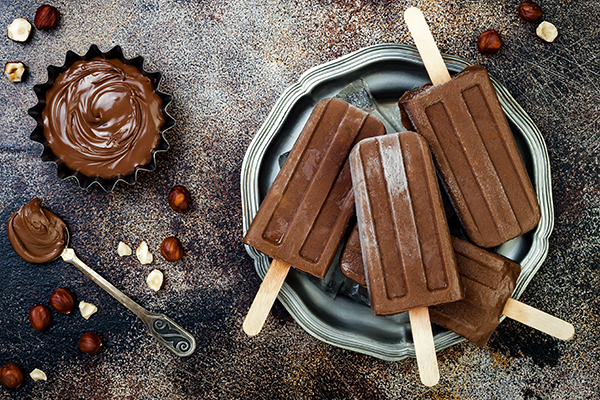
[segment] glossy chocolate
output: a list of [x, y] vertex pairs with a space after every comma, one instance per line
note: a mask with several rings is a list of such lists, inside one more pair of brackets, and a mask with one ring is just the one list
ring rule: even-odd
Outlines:
[[63, 250], [67, 246], [68, 234], [66, 224], [57, 216], [53, 213], [41, 207], [41, 200], [35, 198], [12, 214], [8, 221], [7, 228], [7, 232], [10, 243], [17, 254], [27, 262], [36, 263], [43, 263], [51, 261], [59, 257]]
[[96, 57], [88, 61], [77, 61], [57, 77], [53, 85], [46, 94], [46, 105], [42, 113], [44, 125], [44, 134], [54, 154], [72, 170], [79, 171], [89, 177], [97, 176], [108, 179], [133, 173], [136, 166], [146, 165], [152, 159], [152, 150], [156, 148], [160, 139], [160, 129], [165, 121], [161, 110], [162, 100], [154, 91], [154, 87], [150, 79], [144, 76], [136, 66], [124, 64], [121, 60]]

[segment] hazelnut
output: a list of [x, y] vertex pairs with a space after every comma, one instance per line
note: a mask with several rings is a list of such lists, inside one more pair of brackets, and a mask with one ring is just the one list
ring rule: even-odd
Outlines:
[[555, 25], [547, 21], [543, 21], [537, 28], [536, 31], [536, 35], [547, 42], [554, 42], [558, 35], [558, 31]]
[[21, 62], [9, 62], [5, 64], [5, 71], [4, 69], [5, 74], [11, 82], [22, 82], [25, 78], [26, 69], [24, 64]]
[[518, 8], [518, 16], [525, 21], [532, 22], [539, 20], [542, 16], [543, 13], [541, 8], [537, 3], [530, 1], [525, 1], [520, 4]]
[[31, 308], [29, 312], [29, 319], [32, 327], [37, 331], [42, 331], [48, 327], [51, 321], [51, 317], [50, 310], [46, 306], [39, 304], [41, 305], [36, 305]]
[[153, 256], [149, 251], [147, 243], [144, 241], [142, 241], [136, 250], [136, 255], [141, 264], [148, 264], [152, 263], [153, 259]]
[[30, 373], [30, 377], [35, 381], [37, 381], [42, 380], [47, 381], [47, 377], [45, 373], [39, 369], [37, 368], [36, 368]]
[[168, 201], [171, 208], [175, 211], [179, 213], [183, 213], [188, 209], [190, 201], [190, 194], [188, 190], [184, 186], [178, 185], [172, 188], [168, 196]]
[[163, 284], [163, 273], [159, 270], [155, 269], [150, 273], [146, 279], [146, 281], [150, 289], [154, 291], [159, 291], [161, 288]]
[[98, 353], [103, 345], [101, 338], [94, 332], [90, 331], [83, 334], [80, 338], [78, 342], [79, 349], [85, 353], [94, 354]]
[[20, 42], [24, 42], [28, 40], [32, 29], [31, 25], [26, 19], [22, 18], [16, 18], [12, 23], [8, 25], [7, 29], [7, 33], [8, 37], [14, 41]]
[[123, 257], [124, 256], [128, 256], [132, 254], [132, 249], [128, 245], [121, 241], [118, 244], [117, 252], [119, 256]]
[[489, 30], [480, 34], [477, 43], [478, 49], [482, 54], [487, 55], [495, 54], [499, 51], [502, 44], [502, 40], [499, 34], [496, 30]]
[[98, 309], [95, 305], [83, 301], [79, 301], [79, 309], [82, 316], [84, 318], [87, 320], [95, 313], [99, 310]]
[[164, 239], [161, 245], [161, 253], [164, 258], [168, 261], [174, 262], [180, 260], [184, 254], [184, 250], [182, 245], [180, 241], [177, 237], [172, 236]]
[[69, 314], [73, 310], [74, 306], [74, 300], [73, 296], [69, 290], [65, 288], [59, 288], [54, 291], [50, 296], [49, 303], [54, 310], [60, 313], [65, 314]]
[[36, 14], [34, 19], [34, 23], [37, 29], [49, 29], [55, 26], [59, 18], [60, 14], [57, 8], [46, 4], [43, 4], [37, 9]]
[[12, 389], [16, 389], [22, 384], [23, 380], [23, 373], [21, 369], [17, 364], [11, 362], [6, 364], [0, 368], [0, 382], [5, 386]]

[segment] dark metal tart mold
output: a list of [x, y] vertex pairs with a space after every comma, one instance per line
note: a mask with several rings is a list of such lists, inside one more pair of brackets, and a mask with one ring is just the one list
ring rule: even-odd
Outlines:
[[[88, 51], [83, 55], [79, 55], [72, 51], [66, 52], [65, 63], [61, 66], [48, 65], [48, 80], [42, 84], [35, 85], [33, 89], [38, 99], [38, 103], [27, 111], [38, 123], [30, 136], [31, 139], [43, 145], [41, 156], [42, 161], [53, 163], [57, 166], [57, 174], [60, 179], [76, 178], [81, 188], [86, 189], [95, 183], [107, 192], [112, 191], [119, 180], [133, 186], [137, 182], [138, 171], [153, 171], [157, 168], [156, 159], [156, 154], [167, 151], [170, 147], [163, 133], [175, 125], [175, 121], [165, 109], [172, 100], [172, 96], [158, 90], [162, 76], [161, 72], [146, 72], [143, 67], [144, 59], [140, 56], [130, 59], [125, 58], [120, 46], [116, 46], [107, 52], [102, 52], [97, 45], [91, 45]], [[154, 87], [154, 91], [162, 100], [161, 112], [165, 121], [159, 131], [160, 136], [158, 146], [151, 151], [151, 161], [144, 165], [136, 166], [134, 172], [127, 175], [121, 175], [108, 179], [97, 176], [93, 177], [85, 175], [79, 171], [73, 170], [66, 166], [63, 161], [54, 154], [44, 134], [44, 127], [42, 113], [46, 105], [46, 93], [54, 84], [57, 77], [78, 61], [88, 61], [97, 57], [108, 59], [118, 59], [127, 65], [132, 65], [138, 68], [142, 75], [150, 79]]]

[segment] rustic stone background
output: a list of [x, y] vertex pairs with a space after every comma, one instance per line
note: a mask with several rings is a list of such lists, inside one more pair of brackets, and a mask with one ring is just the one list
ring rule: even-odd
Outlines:
[[[37, 367], [48, 373], [48, 382], [27, 381], [15, 392], [0, 387], [0, 399], [305, 399], [591, 399], [600, 397], [599, 339], [600, 235], [599, 163], [600, 131], [600, 2], [541, 0], [546, 19], [558, 26], [559, 38], [551, 45], [535, 37], [536, 24], [520, 21], [516, 15], [517, 0], [377, 1], [207, 0], [52, 0], [63, 16], [53, 31], [36, 31], [28, 44], [18, 44], [0, 34], [0, 59], [4, 62], [22, 60], [31, 72], [26, 83], [12, 84], [2, 75], [0, 82], [0, 221], [6, 221], [12, 212], [36, 195], [69, 223], [74, 250], [88, 264], [145, 307], [165, 313], [191, 331], [199, 342], [196, 353], [182, 360], [158, 345], [148, 334], [140, 321], [72, 266], [60, 261], [38, 266], [25, 263], [10, 249], [4, 223], [0, 223], [0, 365], [14, 360], [27, 372]], [[440, 385], [429, 389], [420, 384], [415, 361], [387, 362], [327, 345], [304, 333], [278, 302], [261, 335], [249, 340], [241, 330], [241, 323], [260, 282], [240, 242], [242, 233], [239, 176], [243, 156], [253, 136], [284, 89], [295, 82], [305, 70], [368, 45], [386, 42], [413, 43], [402, 20], [402, 11], [411, 4], [422, 7], [442, 51], [485, 65], [507, 88], [540, 128], [549, 148], [556, 222], [547, 259], [521, 300], [574, 323], [577, 334], [572, 342], [560, 342], [509, 320], [503, 322], [485, 349], [465, 343], [439, 353]], [[28, 139], [34, 125], [26, 110], [37, 102], [31, 87], [47, 79], [47, 65], [62, 65], [67, 49], [82, 54], [95, 42], [104, 51], [121, 44], [127, 57], [144, 55], [147, 69], [163, 72], [162, 90], [175, 96], [169, 110], [178, 123], [167, 135], [172, 150], [158, 157], [158, 171], [141, 174], [137, 186], [120, 185], [109, 195], [97, 187], [82, 191], [73, 180], [58, 181], [54, 166], [39, 161], [40, 145]], [[50, 292], [61, 285], [70, 288], [79, 299], [97, 304], [100, 311], [87, 322], [78, 315], [55, 315], [51, 327], [41, 334], [30, 328], [26, 312], [36, 302], [46, 302]], [[1, 1], [0, 28], [19, 16], [32, 21], [39, 1]], [[120, 239], [134, 247], [145, 239], [157, 258], [152, 266], [141, 266], [134, 257], [119, 259], [115, 249]], [[175, 183], [189, 186], [194, 201], [191, 211], [181, 216], [171, 211], [166, 202], [167, 192]], [[499, 54], [486, 58], [476, 51], [477, 34], [493, 27], [501, 33], [505, 43]], [[186, 248], [186, 257], [178, 263], [165, 263], [157, 250], [164, 236], [178, 235]], [[94, 357], [77, 350], [78, 337], [86, 330], [98, 331], [106, 343], [105, 350]], [[152, 294], [143, 280], [154, 266], [165, 271], [165, 290]]]

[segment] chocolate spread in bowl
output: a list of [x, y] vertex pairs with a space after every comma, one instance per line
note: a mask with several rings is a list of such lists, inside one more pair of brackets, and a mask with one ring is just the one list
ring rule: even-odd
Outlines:
[[68, 235], [66, 224], [55, 214], [41, 207], [41, 200], [35, 198], [11, 215], [8, 221], [7, 228], [7, 232], [10, 243], [17, 254], [27, 262], [36, 263], [43, 263], [51, 261], [59, 257], [62, 252], [67, 245]]
[[136, 167], [150, 163], [152, 156], [152, 150], [156, 148], [160, 139], [160, 130], [165, 121], [161, 110], [162, 100], [155, 92], [154, 86], [149, 78], [143, 75], [137, 67], [125, 64], [119, 59], [105, 59], [97, 57], [87, 61], [77, 61], [57, 77], [53, 85], [46, 94], [46, 105], [42, 113], [44, 125], [44, 134], [54, 154], [59, 158], [73, 171], [79, 171], [89, 177], [97, 176], [108, 179], [133, 173]]

